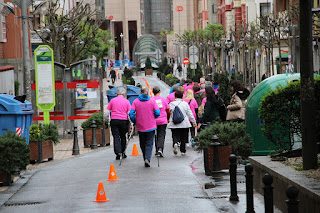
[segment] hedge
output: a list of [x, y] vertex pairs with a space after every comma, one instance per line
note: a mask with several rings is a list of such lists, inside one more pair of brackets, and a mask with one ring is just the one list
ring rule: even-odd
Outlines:
[[[272, 90], [265, 95], [262, 99], [260, 106], [260, 117], [263, 121], [263, 126], [262, 131], [265, 136], [273, 143], [278, 151], [282, 151], [291, 150], [295, 140], [301, 138], [301, 131], [300, 88], [300, 81], [292, 82], [286, 86], [279, 86], [274, 90]], [[315, 90], [315, 100], [316, 114], [315, 129], [318, 130], [320, 129], [320, 79], [319, 77], [314, 80]], [[320, 132], [316, 130], [316, 136], [317, 141], [320, 141]]]

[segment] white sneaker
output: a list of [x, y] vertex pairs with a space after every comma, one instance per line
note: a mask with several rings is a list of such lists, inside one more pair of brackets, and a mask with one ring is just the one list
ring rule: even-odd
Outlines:
[[185, 152], [181, 152], [181, 155], [184, 156], [187, 154]]
[[178, 143], [177, 141], [177, 145], [179, 148], [181, 143], [179, 141]]
[[176, 142], [174, 145], [173, 153], [176, 155], [178, 154], [178, 144]]

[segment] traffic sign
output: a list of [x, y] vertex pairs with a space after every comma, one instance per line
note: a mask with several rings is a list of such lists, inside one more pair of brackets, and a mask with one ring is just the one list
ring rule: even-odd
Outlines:
[[177, 6], [176, 9], [176, 11], [180, 12], [183, 11], [183, 7], [181, 6]]
[[190, 46], [189, 49], [190, 55], [194, 55], [198, 53], [198, 48], [195, 46]]
[[35, 51], [35, 67], [36, 97], [36, 101], [37, 105], [44, 113], [44, 123], [49, 125], [49, 112], [55, 105], [55, 84], [54, 67], [53, 50], [47, 45], [40, 45]]
[[189, 60], [191, 60], [189, 61], [193, 64], [196, 64], [198, 61], [199, 60], [197, 55], [191, 55]]
[[183, 60], [183, 64], [186, 65], [190, 64], [189, 63], [189, 59], [188, 58], [184, 58]]
[[191, 64], [190, 68], [193, 69], [197, 69], [197, 64]]

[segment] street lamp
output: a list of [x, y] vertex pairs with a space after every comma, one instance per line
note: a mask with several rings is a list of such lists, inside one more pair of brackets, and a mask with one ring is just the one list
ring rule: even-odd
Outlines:
[[225, 42], [226, 54], [226, 58], [228, 62], [226, 64], [228, 73], [229, 72], [231, 72], [230, 63], [230, 57], [229, 52], [230, 50], [233, 46], [231, 41], [227, 41]]
[[122, 57], [122, 66], [124, 63], [124, 50], [123, 37], [124, 36], [122, 32], [120, 35], [121, 39], [121, 43]]

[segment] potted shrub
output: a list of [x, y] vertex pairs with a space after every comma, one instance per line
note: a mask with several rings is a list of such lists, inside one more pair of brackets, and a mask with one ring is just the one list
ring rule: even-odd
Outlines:
[[148, 56], [145, 62], [145, 75], [152, 75], [152, 68], [151, 61], [149, 57]]
[[218, 136], [220, 145], [219, 148], [219, 154], [220, 164], [222, 169], [229, 169], [229, 157], [232, 152], [243, 159], [247, 159], [250, 155], [253, 150], [253, 144], [252, 140], [245, 130], [245, 124], [241, 123], [232, 122], [228, 122], [221, 124], [217, 122], [199, 132], [196, 138], [197, 144], [200, 150], [204, 150], [205, 156], [204, 163], [209, 162], [205, 167], [207, 171], [205, 171], [207, 175], [210, 175], [213, 167], [213, 152], [212, 139], [214, 135]]
[[53, 124], [49, 123], [51, 124], [37, 125], [35, 124], [31, 125], [30, 130], [30, 140], [29, 144], [30, 150], [30, 161], [31, 163], [35, 163], [35, 161], [42, 162], [43, 159], [48, 159], [48, 161], [53, 160], [54, 154], [53, 149], [53, 145], [57, 143], [59, 143], [59, 135], [57, 127]]
[[0, 182], [4, 185], [11, 185], [12, 181], [12, 174], [16, 171], [16, 167], [24, 169], [29, 163], [29, 157], [30, 153], [28, 145], [26, 143], [26, 138], [16, 135], [15, 132], [9, 131], [5, 133], [4, 132], [3, 136], [0, 136]]
[[[95, 131], [96, 131], [96, 135], [97, 143], [101, 145], [103, 140], [104, 140], [106, 145], [110, 145], [110, 129], [108, 128], [103, 128], [104, 123], [103, 116], [102, 112], [98, 112], [100, 113], [95, 113], [90, 116], [86, 121], [81, 124], [81, 126], [83, 129], [84, 147], [87, 148], [92, 144], [92, 129], [91, 127], [93, 119], [96, 123], [97, 127]], [[104, 129], [104, 139], [102, 133]]]

